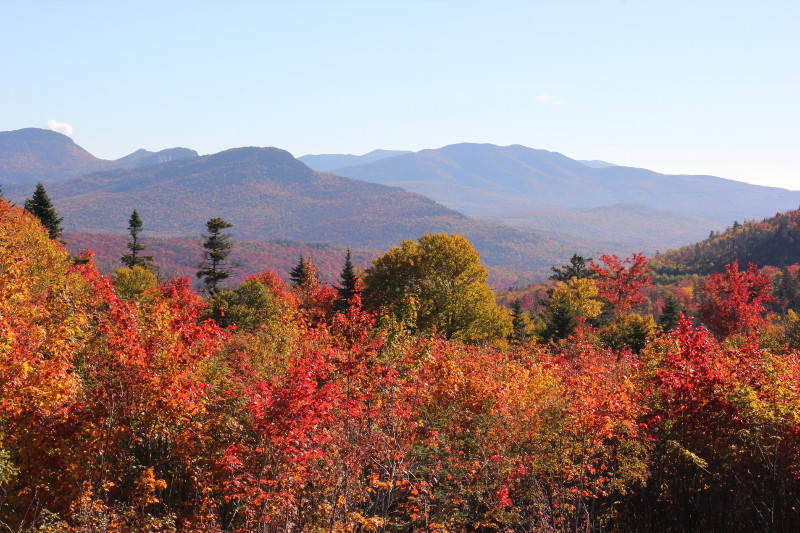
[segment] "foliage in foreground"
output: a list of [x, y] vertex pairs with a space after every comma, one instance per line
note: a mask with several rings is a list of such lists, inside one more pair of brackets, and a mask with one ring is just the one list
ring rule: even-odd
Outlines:
[[[357, 293], [346, 312], [334, 312], [335, 292], [321, 284], [291, 289], [270, 272], [251, 278], [237, 290], [218, 291], [209, 303], [192, 293], [185, 278], [158, 285], [131, 282], [135, 274], [117, 275], [122, 292], [90, 264], [76, 265], [33, 217], [0, 201], [0, 475], [0, 525], [11, 531], [203, 532], [290, 531], [789, 531], [800, 527], [797, 510], [800, 506], [800, 355], [781, 346], [764, 322], [753, 320], [745, 330], [715, 337], [685, 319], [669, 334], [650, 333], [642, 350], [604, 348], [591, 324], [581, 320], [571, 334], [547, 345], [521, 342], [513, 347], [466, 345], [430, 336], [413, 336], [397, 322], [381, 320], [362, 310]], [[600, 275], [619, 315], [608, 319], [620, 328], [632, 320], [626, 304], [636, 300], [611, 261]], [[750, 278], [729, 277], [730, 284]]]

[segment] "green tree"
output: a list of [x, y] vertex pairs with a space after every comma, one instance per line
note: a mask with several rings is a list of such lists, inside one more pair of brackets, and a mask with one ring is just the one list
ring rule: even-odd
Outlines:
[[26, 200], [23, 207], [30, 213], [40, 220], [48, 232], [50, 239], [57, 239], [62, 235], [63, 231], [60, 224], [64, 217], [58, 217], [57, 213], [42, 183], [38, 182], [31, 198]]
[[196, 276], [203, 279], [204, 287], [207, 293], [213, 296], [220, 282], [230, 277], [232, 265], [226, 262], [232, 245], [230, 234], [222, 231], [234, 225], [220, 218], [212, 218], [206, 222], [207, 233], [205, 237], [203, 259]]
[[512, 330], [509, 340], [521, 344], [527, 340], [528, 336], [528, 330], [530, 326], [530, 319], [527, 313], [522, 308], [520, 300], [517, 297], [511, 305], [511, 312]]
[[281, 306], [267, 286], [254, 279], [247, 279], [239, 287], [233, 290], [220, 289], [215, 292], [209, 302], [210, 315], [220, 327], [226, 328], [232, 326], [245, 331], [253, 330], [262, 325], [266, 325], [280, 316], [282, 311]]
[[565, 338], [572, 334], [582, 320], [591, 320], [596, 318], [600, 315], [602, 308], [602, 303], [598, 298], [598, 290], [594, 280], [576, 277], [564, 282], [560, 282], [552, 289], [548, 300], [544, 302], [546, 309], [543, 317], [546, 325], [543, 337], [547, 340], [556, 340]]
[[666, 296], [660, 317], [659, 316], [658, 324], [664, 332], [671, 332], [678, 324], [682, 310], [680, 302], [675, 296], [670, 294]]
[[143, 228], [142, 222], [136, 210], [134, 210], [130, 218], [128, 228], [132, 241], [126, 244], [131, 253], [121, 256], [121, 262], [130, 268], [137, 266], [150, 269], [152, 266], [153, 256], [143, 256], [138, 254], [146, 249], [146, 245], [139, 242], [138, 236]]
[[448, 339], [477, 340], [506, 337], [511, 328], [508, 312], [497, 305], [492, 291], [486, 283], [487, 274], [478, 254], [467, 239], [459, 235], [426, 234], [417, 241], [402, 241], [400, 246], [391, 249], [383, 256], [374, 260], [373, 265], [364, 272], [364, 296], [366, 308], [386, 313], [416, 332], [427, 333], [437, 332]]
[[549, 279], [561, 282], [566, 282], [573, 278], [586, 279], [592, 278], [596, 275], [589, 267], [592, 258], [586, 258], [574, 253], [570, 260], [570, 264], [559, 267], [550, 267], [554, 273]]
[[345, 262], [340, 273], [340, 279], [339, 283], [336, 287], [337, 297], [334, 303], [334, 307], [336, 311], [344, 311], [349, 308], [355, 296], [359, 291], [358, 285], [359, 279], [354, 266], [351, 260], [351, 252], [348, 248], [345, 257]]
[[131, 267], [118, 268], [112, 275], [112, 282], [116, 289], [119, 296], [125, 299], [133, 299], [142, 295], [148, 290], [157, 286], [158, 282], [156, 275], [148, 268], [139, 265], [135, 265]]
[[294, 288], [305, 290], [318, 283], [318, 272], [310, 257], [307, 259], [301, 255], [296, 266], [289, 272], [291, 283]]

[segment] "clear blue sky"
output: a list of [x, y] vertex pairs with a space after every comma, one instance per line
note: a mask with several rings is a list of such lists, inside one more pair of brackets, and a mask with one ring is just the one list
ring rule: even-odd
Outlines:
[[800, 1], [711, 1], [563, 0], [521, 1], [411, 1], [150, 2], [3, 0], [0, 22], [0, 131], [60, 123], [79, 145], [101, 158], [118, 158], [139, 148], [155, 150], [182, 145], [206, 154], [237, 146], [278, 146], [294, 153], [364, 153], [377, 148], [417, 150], [461, 142], [517, 144], [556, 151], [578, 159], [598, 159], [672, 173], [701, 173], [800, 190]]

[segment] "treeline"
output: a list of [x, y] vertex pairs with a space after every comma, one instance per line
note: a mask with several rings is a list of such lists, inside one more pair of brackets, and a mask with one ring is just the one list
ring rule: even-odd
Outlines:
[[[269, 531], [796, 531], [800, 526], [800, 352], [800, 321], [791, 309], [781, 316], [767, 314], [772, 285], [763, 271], [733, 265], [697, 284], [688, 319], [676, 304], [671, 312], [646, 313], [652, 275], [645, 257], [600, 256], [596, 262], [577, 257], [558, 269], [535, 317], [520, 303], [512, 313], [496, 304], [475, 251], [463, 237], [439, 234], [401, 243], [360, 273], [345, 257], [340, 279], [332, 287], [320, 281], [310, 258], [299, 260], [287, 285], [273, 271], [250, 277], [237, 287], [206, 286], [206, 299], [195, 294], [188, 278], [159, 281], [146, 264], [125, 264], [109, 280], [89, 262], [76, 262], [33, 216], [0, 200], [0, 525], [11, 531], [230, 532]], [[145, 244], [134, 238], [126, 256], [144, 260]]]

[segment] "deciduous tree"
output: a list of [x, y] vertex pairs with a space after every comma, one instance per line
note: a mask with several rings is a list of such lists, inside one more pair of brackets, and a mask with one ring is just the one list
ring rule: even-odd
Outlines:
[[383, 256], [373, 261], [373, 266], [367, 269], [364, 276], [364, 298], [369, 308], [386, 312], [418, 332], [438, 332], [448, 339], [480, 339], [504, 337], [511, 328], [508, 313], [496, 304], [493, 293], [486, 283], [487, 274], [478, 254], [467, 239], [459, 235], [426, 234], [417, 241], [403, 241], [399, 247], [392, 248]]

